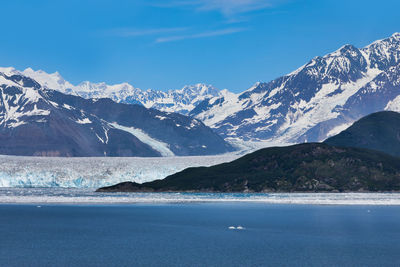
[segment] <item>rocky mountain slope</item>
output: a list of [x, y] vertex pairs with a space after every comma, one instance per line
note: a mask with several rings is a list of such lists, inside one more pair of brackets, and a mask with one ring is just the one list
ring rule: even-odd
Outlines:
[[400, 191], [400, 158], [374, 151], [356, 148], [342, 148], [316, 143], [307, 143], [286, 147], [274, 147], [262, 149], [230, 162], [208, 167], [189, 168], [160, 180], [141, 184], [129, 182], [122, 183], [112, 186], [98, 189], [97, 192], [128, 192], [147, 191], [151, 192], [180, 191], [219, 192], [337, 192]]
[[140, 105], [130, 105], [113, 102], [109, 99], [85, 99], [78, 96], [68, 95], [52, 90], [44, 88], [36, 81], [12, 69], [2, 68], [0, 72], [0, 154], [17, 155], [64, 156], [157, 156], [217, 154], [231, 151], [232, 147], [200, 121], [179, 114], [162, 112], [154, 109], [148, 109]]
[[177, 112], [183, 114], [187, 114], [201, 102], [206, 99], [219, 96], [223, 96], [226, 92], [226, 90], [221, 91], [210, 85], [202, 84], [198, 84], [185, 86], [181, 89], [164, 91], [148, 89], [149, 90], [142, 90], [127, 83], [109, 85], [105, 83], [94, 83], [87, 81], [74, 85], [67, 81], [57, 72], [50, 74], [40, 70], [36, 71], [30, 68], [28, 68], [21, 72], [24, 75], [30, 77], [35, 80], [44, 87], [62, 92], [66, 94], [70, 94], [80, 96], [84, 98], [109, 98], [119, 103], [134, 104], [141, 104], [147, 108], [153, 108], [167, 112]]
[[383, 110], [400, 110], [400, 33], [395, 33], [391, 37], [377, 41], [361, 49], [348, 44], [334, 52], [322, 57], [317, 57], [295, 71], [289, 74], [267, 83], [258, 83], [241, 94], [207, 99], [198, 105], [190, 114], [214, 129], [225, 138], [234, 138], [246, 140], [264, 140], [285, 143], [294, 143], [308, 141], [321, 141], [345, 129], [356, 120], [368, 114]]
[[400, 156], [400, 113], [388, 111], [384, 111], [371, 114], [355, 122], [352, 126], [338, 134], [325, 140], [325, 143], [336, 146], [349, 147], [355, 147], [371, 149], [387, 153], [396, 156]]

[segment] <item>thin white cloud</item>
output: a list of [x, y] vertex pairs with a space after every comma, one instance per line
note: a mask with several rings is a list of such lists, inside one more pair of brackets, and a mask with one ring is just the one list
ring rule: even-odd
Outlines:
[[142, 29], [136, 29], [128, 28], [118, 29], [114, 29], [108, 32], [110, 35], [122, 37], [136, 37], [150, 35], [155, 35], [166, 34], [171, 33], [182, 32], [188, 29], [189, 28], [181, 27], [177, 27], [175, 28], [162, 28]]
[[245, 31], [248, 29], [244, 28], [228, 28], [226, 29], [218, 30], [199, 33], [194, 34], [182, 35], [177, 35], [157, 38], [155, 42], [157, 43], [161, 43], [177, 41], [189, 39], [194, 39], [211, 37], [218, 36], [227, 35]]
[[270, 1], [262, 0], [201, 0], [198, 10], [202, 10], [207, 11], [216, 10], [228, 16], [248, 12], [263, 9], [271, 6]]
[[187, 7], [196, 9], [198, 11], [217, 11], [227, 16], [234, 16], [234, 15], [253, 11], [265, 9], [270, 7], [279, 0], [179, 0], [166, 3], [160, 3], [156, 5], [166, 7]]

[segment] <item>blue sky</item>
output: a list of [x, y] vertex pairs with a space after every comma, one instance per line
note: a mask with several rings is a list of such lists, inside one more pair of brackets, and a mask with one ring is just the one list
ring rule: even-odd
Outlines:
[[226, 88], [235, 92], [243, 91], [258, 81], [268, 81], [292, 71], [316, 56], [320, 56], [337, 49], [344, 44], [349, 43], [362, 47], [377, 39], [385, 38], [400, 30], [400, 1], [394, 0], [371, 1], [367, 0], [169, 0], [106, 1], [102, 0], [15, 0], [1, 2], [2, 24], [0, 43], [0, 66], [13, 66], [20, 70], [29, 67], [50, 72], [59, 71], [66, 79], [75, 84], [85, 80], [111, 83], [128, 82], [137, 87], [144, 89], [150, 88], [162, 90], [180, 88], [184, 85], [202, 82], [212, 84], [221, 89]]

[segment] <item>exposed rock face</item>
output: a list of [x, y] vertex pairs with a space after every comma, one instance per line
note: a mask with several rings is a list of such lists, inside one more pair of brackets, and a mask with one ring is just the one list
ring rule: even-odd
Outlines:
[[174, 191], [231, 192], [345, 192], [400, 191], [400, 158], [395, 157], [375, 151], [355, 148], [343, 148], [315, 143], [308, 143], [293, 146], [268, 148], [257, 151], [231, 162], [209, 167], [189, 168], [160, 180], [141, 184], [133, 183], [125, 183], [98, 189], [99, 192], [134, 191], [153, 191], [157, 192]]

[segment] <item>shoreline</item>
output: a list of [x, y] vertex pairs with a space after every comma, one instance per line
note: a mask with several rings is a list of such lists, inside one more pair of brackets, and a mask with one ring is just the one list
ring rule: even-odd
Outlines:
[[47, 188], [0, 188], [0, 205], [14, 204], [17, 205], [83, 205], [109, 205], [172, 204], [215, 204], [229, 203], [234, 204], [290, 205], [328, 205], [355, 206], [359, 205], [372, 206], [400, 206], [400, 193], [396, 192], [376, 193], [372, 192], [352, 193], [189, 193], [185, 192], [177, 193], [168, 192], [160, 193], [102, 193], [94, 192], [93, 189], [73, 189]]

